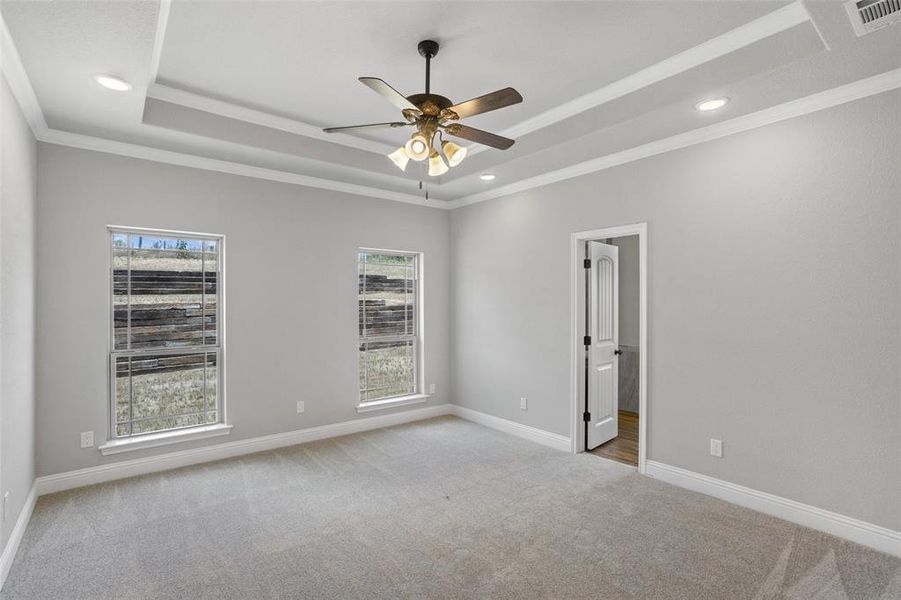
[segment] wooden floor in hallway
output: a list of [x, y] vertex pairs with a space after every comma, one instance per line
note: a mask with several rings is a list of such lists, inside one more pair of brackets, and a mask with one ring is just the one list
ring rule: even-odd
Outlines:
[[618, 413], [618, 436], [611, 440], [589, 451], [589, 452], [598, 456], [634, 466], [638, 466], [638, 438], [639, 414], [621, 410]]

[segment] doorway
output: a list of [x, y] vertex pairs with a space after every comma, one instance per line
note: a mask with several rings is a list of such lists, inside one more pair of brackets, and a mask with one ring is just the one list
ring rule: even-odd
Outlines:
[[574, 452], [588, 452], [637, 467], [644, 474], [647, 424], [647, 329], [646, 325], [647, 293], [647, 228], [645, 223], [625, 226], [574, 233], [572, 239], [573, 352], [572, 357], [572, 448]]

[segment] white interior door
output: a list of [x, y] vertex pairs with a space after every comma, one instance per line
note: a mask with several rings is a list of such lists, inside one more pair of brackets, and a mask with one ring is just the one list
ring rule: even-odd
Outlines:
[[588, 242], [588, 255], [591, 261], [588, 280], [588, 325], [587, 329], [590, 340], [588, 347], [588, 410], [590, 417], [588, 424], [588, 449], [594, 448], [618, 436], [618, 251], [618, 247], [597, 242]]

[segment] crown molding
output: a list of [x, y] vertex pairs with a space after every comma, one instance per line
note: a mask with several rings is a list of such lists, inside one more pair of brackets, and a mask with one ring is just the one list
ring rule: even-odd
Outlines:
[[146, 114], [147, 101], [149, 96], [148, 91], [156, 82], [158, 74], [171, 8], [171, 0], [160, 0], [159, 10], [157, 17], [157, 23], [155, 31], [150, 63], [148, 70], [144, 96], [142, 103], [141, 115]]
[[703, 143], [808, 114], [901, 87], [901, 69], [895, 69], [881, 74], [863, 79], [729, 120], [662, 139], [528, 178], [482, 192], [459, 198], [449, 203], [453, 209], [493, 199], [599, 171], [645, 158]]
[[36, 138], [43, 142], [171, 164], [371, 197], [448, 210], [498, 198], [672, 151], [703, 143], [808, 114], [901, 87], [901, 68], [884, 73], [778, 105], [753, 113], [607, 155], [450, 201], [432, 199], [426, 200], [416, 195], [254, 166], [56, 130], [48, 130]]
[[[49, 128], [4, 19], [0, 13], [0, 67], [36, 139], [43, 142], [164, 163], [376, 198], [447, 210], [455, 209], [598, 171], [793, 118], [901, 87], [901, 69], [897, 69], [716, 124], [686, 132], [453, 200], [425, 199], [417, 195], [358, 184], [266, 168], [141, 145], [122, 142]], [[755, 40], [785, 29], [811, 19], [802, 3], [798, 1], [655, 66], [679, 59], [678, 64], [688, 64], [685, 54], [693, 53], [698, 61], [698, 48], [717, 46], [720, 52], [732, 51]], [[237, 118], [270, 127], [304, 135], [305, 128], [313, 128], [316, 134], [327, 135], [314, 126], [153, 83], [148, 88], [148, 96], [212, 112], [219, 110], [233, 111]], [[157, 68], [172, 0], [162, 0], [151, 67]], [[353, 146], [357, 143], [379, 144], [340, 134], [327, 140]], [[724, 50], [730, 43], [734, 46], [733, 50]]]
[[372, 198], [376, 198], [441, 209], [448, 209], [450, 203], [442, 200], [434, 199], [427, 200], [417, 195], [374, 187], [255, 166], [129, 143], [53, 129], [49, 129], [42, 136], [36, 136], [39, 141], [52, 144], [124, 156], [168, 164], [224, 173], [345, 193]]
[[381, 143], [344, 134], [327, 134], [320, 128], [311, 124], [225, 101], [216, 99], [163, 84], [157, 82], [162, 53], [171, 10], [171, 0], [161, 0], [149, 70], [146, 98], [152, 98], [274, 129], [383, 155], [390, 153], [394, 147]]
[[[808, 21], [813, 22], [807, 10], [799, 0], [765, 15], [617, 81], [550, 109], [500, 132], [503, 136], [516, 139], [626, 95], [682, 73]], [[470, 154], [477, 154], [488, 149], [483, 145], [470, 148]]]
[[[3, 17], [0, 13], [0, 66], [13, 94], [22, 110], [36, 140], [47, 143], [125, 156], [158, 162], [303, 186], [442, 209], [449, 209], [448, 202], [434, 198], [427, 200], [417, 195], [374, 187], [266, 168], [118, 141], [49, 128], [13, 40]], [[162, 0], [155, 42], [153, 62], [157, 67], [170, 5], [169, 0]]]
[[[790, 4], [617, 81], [550, 109], [504, 130], [501, 135], [515, 139], [542, 129], [586, 111], [704, 64], [803, 23], [813, 21], [801, 1]], [[383, 155], [395, 150], [393, 146], [347, 134], [326, 134], [318, 127], [311, 124], [165, 85], [156, 82], [157, 72], [154, 68], [146, 96], [226, 117]], [[154, 49], [155, 65], [158, 67], [170, 0], [162, 0], [161, 13]], [[467, 146], [471, 156], [490, 149], [479, 144]]]
[[222, 116], [294, 134], [358, 149], [382, 155], [386, 155], [394, 150], [394, 146], [345, 134], [327, 134], [319, 127], [302, 121], [288, 118], [159, 83], [157, 81], [159, 69], [171, 7], [171, 0], [160, 0], [160, 6], [149, 73], [146, 97], [164, 101]]
[[[376, 178], [386, 185], [390, 182], [399, 185], [406, 185], [418, 181], [408, 176], [383, 173], [359, 167], [351, 166], [341, 163], [332, 162], [279, 150], [272, 150], [265, 147], [249, 145], [241, 142], [231, 141], [176, 129], [172, 129], [179, 134], [193, 138], [200, 138], [214, 143], [216, 149], [252, 149], [264, 155], [274, 154], [296, 158], [302, 158], [309, 162], [341, 168], [342, 172], [357, 173], [365, 177]], [[430, 182], [429, 189], [436, 188], [441, 184], [437, 182]], [[159, 125], [145, 123], [145, 125], [160, 129]], [[370, 185], [378, 187], [377, 182], [373, 181]], [[186, 108], [192, 108], [181, 104], [176, 105]]]
[[164, 41], [169, 19], [171, 7], [171, 0], [160, 0], [160, 4], [151, 58], [151, 62], [148, 72], [148, 87], [156, 82], [159, 69]]
[[0, 66], [13, 94], [17, 101], [34, 135], [36, 139], [48, 130], [46, 121], [28, 76], [24, 68], [19, 54], [10, 34], [4, 19], [0, 13]]
[[158, 83], [152, 83], [148, 88], [147, 97], [176, 104], [214, 114], [318, 140], [341, 145], [378, 154], [383, 156], [393, 151], [395, 148], [386, 144], [341, 133], [329, 134], [317, 126], [297, 120], [291, 119], [191, 92]]

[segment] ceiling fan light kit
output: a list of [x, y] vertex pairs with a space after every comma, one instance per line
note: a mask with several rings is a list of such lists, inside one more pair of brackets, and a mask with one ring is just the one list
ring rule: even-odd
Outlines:
[[461, 163], [468, 153], [467, 149], [449, 141], [442, 141], [441, 145], [442, 153], [446, 156], [449, 167], [455, 167]]
[[402, 148], [404, 149], [409, 158], [415, 161], [421, 161], [426, 159], [430, 153], [430, 138], [421, 132], [415, 132]]
[[432, 150], [432, 151], [429, 157], [429, 165], [428, 174], [431, 176], [439, 176], [449, 171], [449, 167], [448, 166], [436, 151]]
[[[444, 134], [504, 150], [512, 146], [514, 140], [460, 124], [458, 120], [522, 102], [522, 97], [515, 89], [508, 87], [455, 105], [448, 97], [431, 93], [430, 86], [431, 59], [438, 54], [439, 44], [432, 40], [423, 40], [418, 45], [418, 52], [426, 59], [425, 82], [425, 93], [404, 96], [380, 78], [364, 77], [358, 78], [362, 83], [385, 98], [401, 111], [404, 121], [399, 121], [323, 129], [326, 133], [343, 132], [354, 130], [411, 126], [417, 129], [405, 144], [387, 156], [403, 171], [410, 160], [419, 161], [429, 159], [428, 175], [440, 176], [463, 161], [467, 154], [467, 149], [442, 138]], [[436, 133], [441, 137], [441, 154], [434, 147]], [[446, 157], [447, 163], [441, 158], [442, 154]]]
[[410, 159], [410, 157], [403, 146], [388, 155], [389, 159], [391, 159], [394, 164], [404, 172]]

